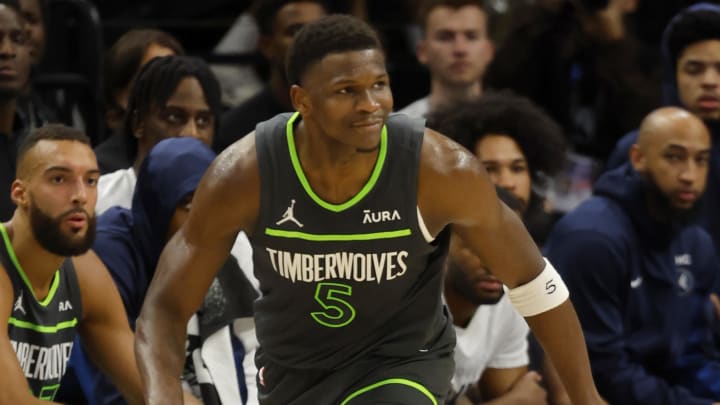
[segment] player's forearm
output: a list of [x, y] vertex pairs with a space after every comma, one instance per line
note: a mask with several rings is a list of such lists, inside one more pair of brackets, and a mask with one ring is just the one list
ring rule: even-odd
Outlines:
[[155, 306], [151, 307], [146, 305], [137, 321], [136, 327], [135, 350], [139, 369], [144, 386], [145, 401], [149, 405], [170, 405], [182, 403], [183, 396], [180, 381], [180, 377], [184, 361], [183, 357], [186, 335], [186, 326], [182, 321], [174, 320]]
[[589, 360], [583, 335], [578, 319], [570, 300], [566, 301], [557, 307], [537, 315], [526, 318], [534, 334], [555, 366], [573, 404], [579, 405], [604, 403], [596, 390], [590, 369]]

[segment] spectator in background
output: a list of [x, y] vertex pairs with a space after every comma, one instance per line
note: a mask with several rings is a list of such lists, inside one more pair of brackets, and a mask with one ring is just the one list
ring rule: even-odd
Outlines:
[[144, 65], [155, 57], [171, 55], [184, 55], [184, 50], [180, 43], [168, 33], [152, 29], [138, 29], [129, 31], [120, 37], [107, 52], [104, 62], [104, 69], [103, 98], [105, 113], [105, 120], [110, 138], [99, 145], [96, 149], [99, 164], [102, 172], [107, 173], [124, 168], [132, 165], [135, 158], [134, 141], [121, 131], [122, 123], [127, 110], [129, 94], [132, 88], [133, 81], [140, 70]]
[[629, 163], [604, 174], [595, 184], [595, 195], [559, 221], [545, 245], [546, 254], [557, 266], [569, 288], [584, 331], [596, 384], [601, 394], [612, 404], [636, 405], [655, 404], [701, 405], [720, 404], [720, 349], [713, 340], [717, 319], [709, 296], [718, 277], [717, 255], [711, 239], [704, 229], [689, 224], [705, 189], [711, 143], [708, 129], [698, 117], [676, 107], [665, 107], [650, 113], [642, 123], [637, 141], [631, 148]]
[[[449, 136], [474, 153], [484, 165], [492, 182], [511, 193], [521, 204], [521, 216], [536, 244], [542, 246], [553, 226], [556, 218], [550, 205], [541, 194], [536, 191], [542, 187], [546, 176], [551, 176], [561, 169], [565, 161], [566, 145], [562, 130], [551, 118], [525, 97], [518, 96], [508, 91], [486, 93], [480, 99], [448, 105], [431, 114], [428, 120], [428, 126]], [[567, 398], [567, 394], [553, 366], [545, 357], [536, 341], [531, 339], [531, 351], [533, 367], [542, 371], [551, 399], [557, 403]]]
[[[682, 11], [675, 16], [668, 25], [665, 31], [662, 44], [666, 74], [663, 91], [666, 104], [683, 107], [703, 120], [710, 130], [713, 140], [707, 189], [700, 218], [701, 222], [714, 239], [716, 246], [720, 246], [720, 217], [717, 213], [717, 208], [720, 204], [720, 42], [720, 6], [707, 3], [700, 3]], [[630, 148], [637, 141], [638, 130], [627, 134], [619, 141], [607, 164], [608, 169], [613, 169], [628, 161]]]
[[518, 14], [513, 27], [498, 50], [486, 76], [486, 85], [498, 89], [510, 89], [533, 100], [561, 125], [576, 152], [604, 161], [619, 138], [634, 127], [650, 111], [660, 105], [660, 91], [659, 52], [646, 46], [635, 37], [626, 20], [636, 9], [638, 0], [572, 0], [560, 2], [560, 7], [537, 4], [529, 6], [524, 13]]
[[268, 82], [260, 92], [233, 109], [224, 114], [214, 148], [218, 153], [237, 140], [254, 130], [257, 123], [264, 121], [279, 113], [294, 110], [290, 101], [290, 86], [287, 80], [285, 70], [285, 57], [295, 34], [302, 26], [327, 14], [327, 8], [324, 2], [319, 0], [258, 0], [253, 4], [252, 13], [259, 28], [258, 48], [270, 64], [270, 76]]
[[110, 207], [117, 205], [126, 208], [130, 207], [136, 180], [136, 175], [143, 160], [153, 146], [163, 139], [180, 136], [197, 138], [207, 145], [211, 145], [217, 128], [221, 107], [219, 84], [206, 63], [200, 59], [187, 56], [166, 56], [153, 59], [142, 68], [134, 82], [123, 127], [123, 134], [130, 142], [130, 150], [134, 154], [131, 166], [101, 176], [98, 186], [98, 203], [95, 210], [100, 214]]
[[[133, 328], [161, 252], [166, 242], [180, 227], [187, 217], [195, 189], [201, 178], [216, 156], [206, 144], [191, 138], [171, 138], [160, 142], [152, 149], [139, 170], [137, 184], [134, 191], [132, 209], [116, 207], [109, 210], [98, 218], [97, 235], [93, 248], [110, 272], [120, 293], [130, 324]], [[245, 398], [258, 396], [254, 389], [255, 369], [251, 355], [247, 358], [248, 372], [243, 374], [243, 355], [235, 359], [231, 336], [235, 336], [232, 326], [237, 318], [247, 318], [241, 323], [250, 326], [246, 331], [253, 335], [252, 303], [258, 294], [248, 279], [254, 280], [252, 273], [252, 251], [248, 240], [243, 234], [233, 250], [233, 255], [243, 263], [240, 270], [236, 264], [224, 266], [213, 283], [201, 308], [189, 323], [187, 356], [183, 379], [187, 386], [205, 405], [242, 404], [241, 388], [245, 389]], [[121, 396], [108, 379], [90, 361], [87, 353], [75, 350], [71, 361], [88, 401], [94, 404], [115, 403]], [[254, 343], [245, 341], [242, 346], [251, 353]]]
[[[22, 17], [18, 0], [0, 0], [0, 154], [0, 190], [10, 190], [10, 186], [15, 177], [16, 156], [19, 145], [31, 129], [41, 126], [45, 122], [21, 95], [28, 86], [32, 60], [25, 21]], [[7, 193], [0, 193], [0, 220], [8, 220], [15, 208]]]
[[[546, 405], [546, 391], [539, 385], [540, 374], [528, 371], [529, 358], [527, 337], [529, 329], [524, 319], [517, 312], [504, 292], [502, 283], [484, 266], [480, 258], [469, 249], [458, 235], [452, 232], [444, 282], [444, 297], [452, 316], [457, 339], [454, 355], [455, 361], [455, 370], [452, 381], [453, 394], [446, 403], [459, 405], [468, 401], [472, 404], [511, 404]], [[496, 187], [499, 198], [518, 214], [522, 211], [523, 205], [505, 189]]]
[[566, 146], [561, 128], [548, 116], [528, 99], [506, 92], [487, 92], [477, 100], [449, 104], [428, 116], [428, 126], [449, 136], [479, 157], [485, 167], [492, 182], [508, 191], [521, 202], [523, 219], [535, 241], [541, 246], [554, 223], [545, 199], [532, 188], [534, 184], [538, 189], [544, 177], [553, 175], [563, 166]]
[[45, 51], [45, 19], [46, 13], [44, 0], [19, 0], [21, 12], [24, 19], [29, 36], [28, 43], [30, 50], [31, 61], [32, 65], [37, 65], [42, 61]]
[[488, 16], [481, 0], [426, 0], [421, 6], [419, 17], [423, 35], [417, 46], [417, 59], [430, 70], [431, 78], [431, 91], [429, 95], [410, 104], [399, 111], [417, 117], [424, 117], [430, 112], [447, 104], [469, 100], [478, 97], [482, 94], [482, 78], [488, 65], [493, 58], [494, 48], [488, 36]]

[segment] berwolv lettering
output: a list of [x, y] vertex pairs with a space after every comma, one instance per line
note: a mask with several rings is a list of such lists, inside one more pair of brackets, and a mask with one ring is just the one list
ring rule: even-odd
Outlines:
[[401, 218], [397, 210], [389, 211], [381, 211], [373, 212], [370, 210], [363, 210], [363, 224], [384, 222], [391, 221], [400, 220]]
[[329, 280], [352, 280], [358, 282], [386, 282], [402, 276], [407, 272], [408, 251], [395, 251], [379, 253], [368, 253], [336, 252], [325, 254], [304, 254], [266, 248], [274, 270], [283, 277], [290, 280], [294, 283], [299, 282], [314, 283]]
[[23, 342], [17, 342], [11, 339], [11, 344], [15, 352], [25, 377], [43, 381], [57, 380], [63, 376], [65, 372], [67, 363], [69, 360], [73, 345], [73, 342], [60, 343], [47, 347], [39, 346]]

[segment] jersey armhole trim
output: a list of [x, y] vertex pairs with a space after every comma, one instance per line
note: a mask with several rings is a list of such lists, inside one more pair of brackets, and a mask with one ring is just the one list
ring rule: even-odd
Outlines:
[[427, 228], [423, 219], [422, 215], [420, 211], [419, 206], [417, 206], [417, 213], [418, 225], [421, 232], [424, 238], [427, 243], [432, 243], [435, 239], [430, 233]]
[[0, 233], [2, 236], [8, 255], [17, 272], [31, 293], [36, 302], [38, 302], [41, 306], [46, 307], [52, 301], [59, 286], [60, 280], [60, 273], [59, 269], [55, 271], [47, 296], [42, 300], [38, 300], [35, 294], [35, 291], [24, 271], [17, 258], [6, 230], [4, 226], [0, 223]]

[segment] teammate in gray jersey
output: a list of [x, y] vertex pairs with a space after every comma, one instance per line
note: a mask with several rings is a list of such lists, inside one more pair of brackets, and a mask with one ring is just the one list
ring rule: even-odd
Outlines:
[[0, 252], [0, 307], [1, 321], [8, 325], [8, 334], [0, 334], [0, 369], [4, 371], [0, 383], [0, 404], [46, 404], [55, 397], [70, 354], [76, 328], [97, 365], [110, 376], [130, 404], [143, 404], [140, 376], [135, 363], [133, 337], [119, 295], [107, 270], [97, 256], [89, 250], [94, 239], [95, 226], [94, 207], [96, 199], [96, 184], [100, 173], [88, 138], [80, 131], [60, 125], [49, 125], [33, 131], [24, 142], [18, 154], [17, 179], [12, 183], [11, 196], [17, 207], [11, 220], [0, 225], [2, 237]]
[[[389, 244], [400, 244], [402, 235], [413, 240], [407, 258], [418, 260], [419, 240], [415, 231], [420, 229], [426, 240], [444, 239], [446, 226], [451, 226], [510, 289], [507, 296], [525, 317], [559, 370], [574, 404], [602, 404], [593, 382], [581, 330], [564, 284], [548, 261], [544, 260], [517, 216], [499, 201], [481, 163], [463, 148], [438, 133], [419, 125], [417, 157], [396, 143], [395, 135], [418, 123], [403, 116], [389, 117], [393, 104], [383, 51], [375, 32], [363, 21], [347, 16], [330, 16], [304, 26], [296, 35], [287, 62], [292, 102], [299, 115], [273, 119], [262, 128], [287, 120], [287, 150], [267, 149], [268, 141], [253, 132], [224, 151], [211, 166], [197, 190], [187, 222], [165, 247], [137, 324], [136, 348], [147, 400], [151, 404], [178, 404], [182, 398], [178, 377], [183, 363], [185, 323], [199, 305], [215, 274], [227, 256], [237, 233], [244, 229], [253, 242], [281, 238], [274, 262], [290, 260], [292, 264], [280, 266], [284, 276], [272, 268], [273, 252], [254, 248], [255, 260], [264, 259], [265, 267], [256, 269], [263, 294], [256, 306], [256, 322], [272, 323], [272, 316], [282, 319], [314, 299], [309, 295], [281, 305], [266, 305], [306, 291], [318, 273], [316, 296], [318, 310], [288, 322], [276, 335], [305, 336], [293, 354], [292, 341], [274, 342], [282, 336], [268, 336], [258, 328], [259, 341], [273, 341], [274, 347], [258, 357], [260, 402], [264, 404], [437, 404], [446, 395], [452, 370], [444, 359], [452, 355], [451, 350], [439, 351], [434, 359], [422, 357], [435, 349], [414, 346], [423, 328], [410, 329], [405, 323], [399, 338], [411, 341], [415, 353], [394, 360], [387, 352], [400, 352], [403, 346], [396, 341], [392, 351], [353, 352], [340, 365], [323, 370], [309, 367], [335, 357], [335, 342], [316, 338], [312, 348], [307, 342], [317, 336], [336, 336], [341, 340], [359, 319], [370, 325], [371, 319], [352, 299], [377, 285], [377, 279], [359, 284], [369, 276], [358, 273], [358, 280], [337, 279], [343, 254], [333, 255], [334, 245], [346, 252], [354, 248], [353, 263], [362, 263], [357, 247], [360, 239], [385, 238]], [[319, 225], [316, 217], [302, 217], [303, 210], [318, 210], [306, 204], [309, 194], [314, 202], [340, 215], [349, 207], [356, 208], [377, 193], [372, 186], [388, 173], [381, 172], [389, 167], [400, 170], [417, 162], [415, 177], [405, 184], [395, 184], [394, 196], [406, 189], [414, 203], [415, 226], [353, 235], [338, 234], [330, 212], [325, 217], [326, 232], [310, 227]], [[393, 271], [385, 274], [372, 304], [398, 301], [393, 285], [414, 276], [433, 302], [441, 289], [441, 278], [426, 273], [427, 267], [402, 269], [399, 260]], [[291, 158], [298, 179], [287, 173], [276, 173], [290, 184], [260, 175], [268, 173], [264, 157], [271, 156]], [[283, 187], [297, 187], [300, 182], [307, 195], [283, 202], [273, 221], [268, 221], [267, 206], [279, 203], [266, 197], [283, 193]], [[369, 225], [393, 224], [394, 208], [378, 206], [374, 209], [391, 213], [365, 222]], [[377, 340], [398, 334], [392, 323], [383, 323]], [[350, 341], [339, 350], [351, 350], [354, 344], [367, 345], [366, 336], [358, 331], [355, 342]], [[406, 308], [390, 305], [376, 313], [379, 319]], [[420, 300], [414, 303], [435, 312], [441, 305]], [[292, 245], [311, 246], [307, 242], [316, 242], [308, 256]], [[394, 361], [406, 364], [384, 373], [385, 365]], [[312, 356], [305, 365], [302, 351], [313, 349]], [[322, 347], [328, 347], [324, 359], [317, 359]], [[357, 222], [362, 226], [363, 210], [358, 210]], [[377, 253], [368, 260], [380, 262], [383, 258]], [[381, 240], [371, 251], [382, 252]], [[302, 266], [302, 273], [292, 272], [294, 266]], [[398, 216], [407, 220], [408, 209]], [[375, 367], [361, 368], [376, 361]], [[295, 283], [286, 277], [295, 274]], [[349, 238], [356, 241], [339, 245]], [[327, 271], [330, 262], [335, 272]]]

